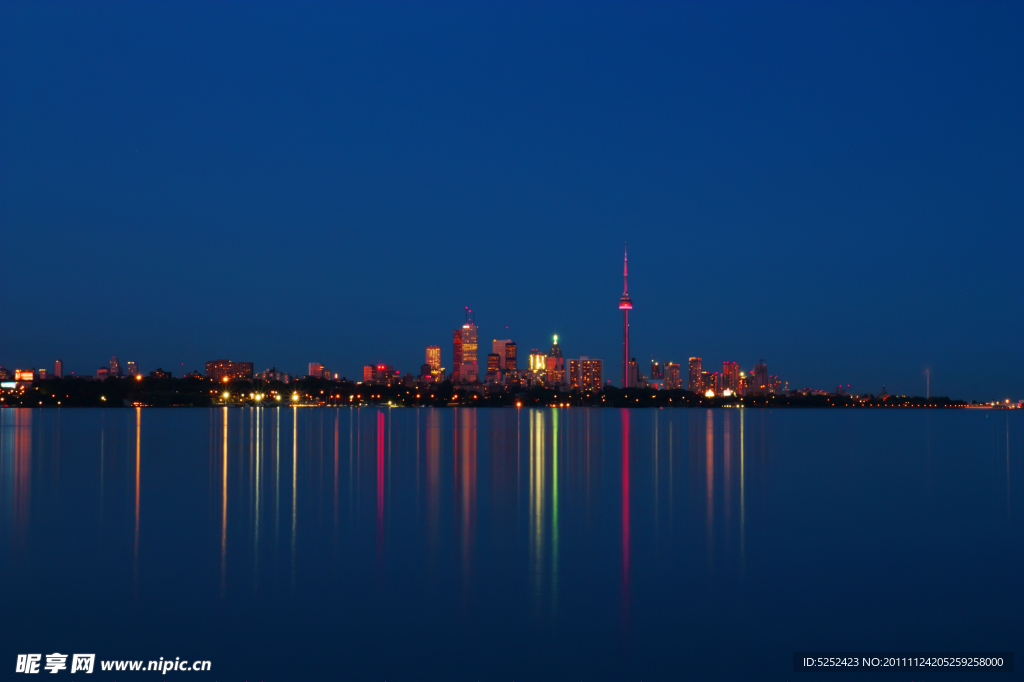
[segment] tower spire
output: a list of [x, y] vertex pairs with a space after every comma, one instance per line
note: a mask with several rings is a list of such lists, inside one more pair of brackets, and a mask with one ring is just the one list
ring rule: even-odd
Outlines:
[[624, 295], [627, 295], [628, 291], [628, 252], [625, 243], [624, 244]]

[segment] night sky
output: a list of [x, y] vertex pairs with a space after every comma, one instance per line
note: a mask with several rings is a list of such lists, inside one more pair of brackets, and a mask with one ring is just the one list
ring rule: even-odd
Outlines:
[[1024, 399], [1024, 3], [1000, 3], [518, 3], [97, 3], [3, 2], [0, 6], [0, 365], [50, 367], [61, 356], [68, 371], [92, 373], [113, 355], [151, 369], [191, 370], [222, 356], [303, 375], [312, 360], [353, 378], [371, 361], [418, 373], [426, 344], [438, 344], [451, 368], [451, 332], [473, 308], [484, 349], [492, 338], [514, 338], [522, 355], [559, 334], [565, 357], [603, 357], [607, 379], [619, 380], [623, 242], [629, 242], [634, 354], [642, 363], [702, 357], [707, 370], [734, 359], [747, 371], [761, 358], [792, 387], [850, 385], [853, 392], [925, 394], [925, 368], [931, 369], [932, 394], [971, 399]]

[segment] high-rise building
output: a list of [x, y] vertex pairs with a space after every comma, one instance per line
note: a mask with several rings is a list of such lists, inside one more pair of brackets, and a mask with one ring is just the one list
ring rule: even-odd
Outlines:
[[460, 383], [460, 371], [462, 364], [463, 353], [462, 348], [462, 332], [461, 328], [453, 331], [453, 372], [452, 379], [453, 383]]
[[513, 379], [517, 377], [517, 347], [516, 343], [510, 340], [505, 343], [504, 350], [504, 364], [503, 366], [509, 377]]
[[660, 362], [652, 360], [651, 365], [651, 379], [658, 380], [663, 379], [663, 368]]
[[631, 387], [638, 387], [640, 384], [640, 377], [638, 364], [636, 358], [631, 358], [627, 366], [628, 372], [628, 379], [627, 384]]
[[682, 387], [680, 372], [680, 365], [677, 363], [668, 362], [664, 367], [664, 383], [666, 389], [675, 390], [681, 389]]
[[695, 393], [701, 393], [701, 383], [702, 359], [697, 357], [689, 357], [688, 376], [688, 390]]
[[700, 378], [700, 394], [707, 394], [709, 391], [716, 395], [719, 393], [719, 376], [717, 372], [711, 372], [711, 373], [702, 370]]
[[506, 355], [505, 350], [506, 345], [513, 342], [509, 339], [501, 340], [495, 338], [492, 342], [492, 353], [499, 355], [501, 365], [500, 367], [501, 371], [506, 369], [505, 360]]
[[564, 362], [562, 352], [558, 343], [558, 336], [554, 335], [553, 340], [553, 344], [545, 361], [546, 380], [549, 386], [559, 386], [565, 383], [565, 379]]
[[122, 371], [119, 360], [115, 355], [111, 359], [109, 369], [108, 376], [118, 377], [122, 377]]
[[749, 388], [749, 392], [755, 394], [765, 394], [769, 393], [769, 380], [767, 366], [763, 358], [761, 359], [751, 372], [751, 379]]
[[108, 367], [104, 366], [97, 369], [96, 374], [96, 379], [103, 380], [107, 379], [110, 375]]
[[308, 366], [308, 376], [316, 378], [323, 378], [324, 370], [325, 369], [323, 365], [315, 362], [311, 362]]
[[391, 365], [381, 363], [376, 365], [375, 370], [375, 383], [389, 386], [398, 383], [395, 371]]
[[546, 354], [540, 352], [536, 349], [532, 349], [528, 357], [528, 367], [530, 372], [541, 372], [545, 371], [546, 365]]
[[436, 383], [443, 381], [443, 377], [444, 369], [441, 365], [441, 350], [439, 346], [431, 345], [426, 348], [426, 363], [430, 368], [430, 379]]
[[128, 361], [126, 364], [126, 371], [128, 376], [139, 376], [139, 371], [137, 362], [133, 361]]
[[628, 293], [628, 255], [624, 249], [624, 291], [619, 303], [619, 309], [623, 311], [623, 344], [622, 367], [622, 383], [624, 388], [632, 387], [631, 376], [629, 365], [630, 355], [629, 332], [629, 312], [633, 306]]
[[465, 383], [471, 383], [477, 380], [478, 376], [478, 329], [473, 322], [472, 311], [468, 309], [467, 316], [467, 321], [462, 327], [460, 331], [461, 360], [458, 364], [459, 381]]
[[206, 373], [207, 377], [217, 382], [221, 382], [239, 379], [242, 380], [253, 378], [253, 362], [235, 362], [225, 359], [211, 361], [206, 363]]
[[371, 384], [375, 382], [376, 377], [375, 368], [373, 365], [368, 365], [363, 367], [363, 383]]
[[57, 359], [55, 362], [54, 376], [57, 378], [62, 378], [63, 376], [62, 363], [62, 359]]
[[502, 368], [501, 365], [501, 356], [497, 353], [490, 353], [487, 357], [487, 370], [488, 374], [495, 372], [500, 372]]
[[47, 379], [47, 370], [44, 368], [40, 368], [38, 371], [38, 379], [43, 380]]
[[592, 359], [586, 356], [582, 356], [578, 359], [570, 359], [569, 364], [569, 385], [572, 390], [601, 391], [603, 382], [603, 362], [598, 359]]
[[430, 364], [426, 363], [421, 365], [420, 370], [420, 380], [432, 380], [433, 376], [432, 371]]
[[739, 378], [740, 374], [738, 362], [727, 361], [723, 363], [723, 368], [721, 376], [721, 387], [722, 391], [728, 390], [735, 394], [739, 394]]
[[426, 363], [432, 371], [441, 369], [441, 351], [440, 346], [432, 345], [426, 347]]

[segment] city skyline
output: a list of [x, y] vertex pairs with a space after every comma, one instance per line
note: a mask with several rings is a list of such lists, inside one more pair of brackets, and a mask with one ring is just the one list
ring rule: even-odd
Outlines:
[[[611, 380], [603, 381], [604, 360], [581, 354], [565, 362], [557, 334], [553, 334], [553, 345], [547, 354], [531, 349], [528, 365], [517, 372], [517, 342], [513, 339], [493, 339], [484, 363], [479, 362], [479, 329], [476, 325], [473, 310], [465, 306], [465, 323], [452, 332], [451, 373], [443, 372], [444, 357], [440, 345], [425, 345], [424, 363], [407, 369], [381, 361], [362, 365], [361, 372], [349, 375], [332, 371], [320, 361], [308, 362], [306, 373], [287, 374], [275, 366], [258, 373], [253, 362], [222, 359], [205, 362], [205, 372], [186, 370], [182, 363], [178, 377], [201, 375], [218, 382], [239, 379], [264, 379], [289, 381], [306, 377], [390, 385], [408, 382], [410, 376], [421, 382], [449, 381], [456, 385], [476, 384], [501, 385], [522, 383], [598, 391], [607, 384], [616, 385]], [[687, 360], [687, 378], [684, 384], [679, 363], [670, 358], [659, 360], [652, 356], [649, 375], [644, 373], [641, 363], [631, 354], [629, 313], [634, 307], [628, 293], [628, 250], [623, 250], [623, 292], [617, 307], [623, 313], [621, 378], [618, 388], [649, 387], [660, 389], [685, 389], [700, 396], [715, 397], [755, 394], [781, 394], [791, 389], [836, 394], [889, 394], [883, 383], [881, 391], [864, 388], [851, 390], [851, 383], [835, 382], [834, 387], [794, 385], [774, 374], [770, 375], [763, 357], [746, 373], [735, 360], [723, 360], [721, 371], [704, 370], [703, 358], [692, 356]], [[0, 368], [11, 379], [21, 380], [23, 375], [41, 379], [64, 376], [64, 361], [58, 357], [51, 372], [44, 367]], [[125, 375], [119, 359], [116, 355], [92, 374], [78, 373], [83, 377], [101, 379]], [[127, 375], [141, 378], [144, 374], [135, 360], [128, 360]], [[150, 376], [175, 376], [175, 372], [158, 367]], [[930, 370], [926, 370], [926, 395], [930, 395]], [[912, 391], [903, 395], [918, 395]]]

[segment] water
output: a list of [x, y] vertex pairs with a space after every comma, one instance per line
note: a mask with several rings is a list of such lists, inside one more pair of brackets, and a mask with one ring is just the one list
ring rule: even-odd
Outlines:
[[[793, 651], [1018, 651], [1023, 632], [1022, 412], [943, 410], [829, 410], [371, 409], [0, 410], [0, 666], [13, 666], [18, 653], [96, 653], [98, 659], [210, 659], [212, 673], [96, 673], [92, 679], [301, 680], [648, 680], [831, 679], [840, 674], [792, 672]], [[922, 675], [870, 673], [872, 679], [974, 679], [959, 672]]]

